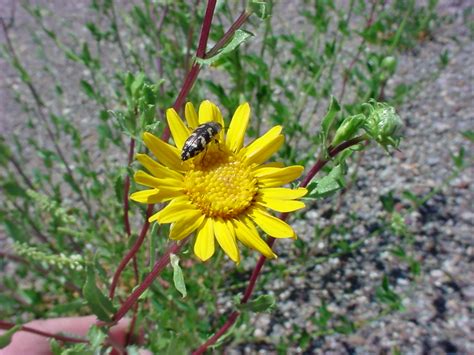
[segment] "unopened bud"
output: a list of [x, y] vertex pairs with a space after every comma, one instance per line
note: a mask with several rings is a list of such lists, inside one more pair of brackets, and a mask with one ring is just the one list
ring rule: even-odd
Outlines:
[[400, 132], [403, 124], [400, 118], [396, 113], [394, 108], [384, 103], [380, 103], [373, 100], [371, 102], [365, 105], [369, 110], [370, 112], [367, 118], [365, 127], [364, 127], [369, 135], [386, 149], [390, 145], [397, 148], [400, 140]]
[[333, 147], [338, 145], [343, 142], [353, 138], [359, 129], [363, 124], [365, 119], [365, 115], [359, 114], [358, 115], [350, 116], [345, 119], [339, 127], [336, 132], [333, 140], [331, 144]]

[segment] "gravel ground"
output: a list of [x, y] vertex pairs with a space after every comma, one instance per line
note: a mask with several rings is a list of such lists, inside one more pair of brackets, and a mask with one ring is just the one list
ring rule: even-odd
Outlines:
[[[290, 266], [285, 280], [275, 280], [266, 287], [277, 297], [277, 309], [272, 314], [255, 317], [256, 329], [254, 334], [262, 343], [240, 347], [231, 353], [253, 353], [259, 349], [259, 353], [272, 353], [283, 338], [289, 340], [295, 325], [312, 335], [316, 329], [311, 320], [322, 300], [326, 301], [328, 310], [335, 315], [346, 315], [355, 323], [363, 326], [351, 335], [336, 334], [310, 338], [309, 346], [288, 348], [288, 353], [363, 354], [386, 354], [398, 351], [403, 354], [474, 354], [474, 325], [472, 305], [474, 300], [473, 235], [474, 210], [472, 204], [474, 195], [473, 168], [468, 168], [419, 208], [405, 218], [414, 236], [414, 256], [422, 265], [421, 274], [414, 283], [406, 267], [387, 252], [387, 243], [398, 244], [388, 232], [366, 240], [360, 249], [348, 257], [331, 259], [324, 265], [300, 265], [290, 257], [279, 259], [279, 263]], [[443, 183], [452, 174], [453, 166], [450, 154], [456, 154], [462, 145], [472, 163], [472, 146], [459, 132], [474, 129], [474, 44], [467, 28], [463, 25], [462, 10], [468, 6], [467, 2], [454, 3], [445, 1], [439, 7], [441, 14], [453, 16], [453, 22], [445, 24], [434, 33], [434, 39], [424, 43], [414, 51], [401, 56], [396, 80], [388, 84], [392, 87], [399, 82], [414, 83], [422, 81], [436, 69], [440, 53], [448, 49], [450, 56], [450, 64], [437, 79], [424, 85], [408, 103], [397, 109], [406, 126], [405, 135], [400, 151], [388, 158], [380, 149], [370, 149], [362, 162], [360, 178], [350, 192], [345, 195], [340, 209], [335, 213], [330, 206], [321, 205], [319, 209], [307, 211], [306, 221], [297, 221], [296, 226], [302, 239], [313, 239], [315, 222], [321, 227], [334, 223], [348, 224], [354, 215], [359, 224], [346, 239], [352, 242], [368, 236], [384, 212], [377, 196], [393, 191], [394, 196], [400, 197], [403, 190], [409, 190], [421, 198]], [[376, 318], [380, 310], [373, 295], [384, 273], [401, 296], [406, 311], [392, 314], [370, 322], [366, 320]], [[322, 240], [313, 252], [315, 257], [325, 253], [327, 244]], [[279, 242], [280, 255], [286, 246]]]
[[[377, 354], [398, 351], [405, 354], [463, 354], [474, 353], [474, 324], [472, 310], [474, 299], [474, 269], [472, 264], [474, 249], [472, 240], [474, 213], [472, 206], [474, 191], [472, 183], [473, 168], [465, 170], [421, 207], [408, 215], [406, 220], [414, 237], [414, 256], [422, 265], [421, 274], [414, 283], [405, 264], [398, 261], [387, 251], [387, 247], [397, 243], [396, 237], [387, 232], [367, 239], [359, 250], [348, 257], [334, 258], [322, 265], [316, 265], [310, 260], [303, 266], [296, 255], [284, 255], [290, 250], [297, 251], [287, 242], [278, 242], [277, 251], [280, 257], [275, 265], [287, 266], [285, 278], [270, 281], [266, 288], [277, 297], [277, 307], [273, 313], [260, 315], [253, 320], [255, 342], [229, 349], [228, 354], [247, 353], [274, 353], [279, 342], [294, 344], [289, 353]], [[406, 125], [405, 138], [400, 151], [388, 158], [380, 149], [371, 148], [365, 155], [361, 168], [364, 173], [342, 201], [339, 209], [321, 204], [319, 209], [306, 212], [306, 220], [294, 223], [300, 237], [306, 243], [313, 237], [316, 223], [321, 227], [335, 223], [350, 224], [349, 216], [359, 222], [352, 234], [341, 236], [349, 241], [359, 240], [375, 229], [384, 214], [377, 196], [392, 191], [399, 199], [403, 190], [408, 190], [421, 197], [440, 185], [452, 172], [451, 154], [457, 153], [459, 147], [464, 146], [469, 157], [473, 147], [459, 132], [474, 128], [474, 73], [474, 46], [468, 30], [463, 23], [462, 10], [468, 6], [469, 1], [454, 2], [445, 0], [438, 5], [442, 15], [453, 16], [454, 21], [437, 29], [432, 40], [425, 42], [413, 52], [401, 55], [397, 79], [389, 83], [388, 91], [399, 82], [419, 83], [436, 69], [439, 54], [446, 50], [450, 52], [450, 63], [437, 79], [422, 87], [414, 98], [398, 110]], [[335, 334], [309, 338], [304, 350], [290, 340], [295, 325], [309, 334], [314, 334], [315, 328], [311, 320], [323, 300], [327, 301], [327, 308], [335, 315], [346, 315], [361, 326], [356, 332], [349, 335]], [[0, 61], [0, 126], [3, 132], [11, 132], [20, 125], [21, 111], [9, 93], [12, 74], [5, 63]], [[373, 295], [384, 274], [388, 274], [391, 284], [402, 297], [405, 311], [381, 317], [365, 324], [368, 319], [377, 318], [380, 308]], [[13, 34], [20, 42], [19, 51], [26, 54], [31, 43], [28, 32], [21, 30], [21, 22], [27, 19], [21, 16]], [[327, 240], [321, 240], [308, 254], [316, 258], [327, 251]], [[75, 6], [73, 16], [84, 16]], [[406, 200], [398, 202], [402, 208], [408, 206]], [[84, 118], [94, 110], [86, 108]], [[71, 80], [76, 77], [71, 68]], [[72, 100], [79, 106], [85, 103]], [[60, 11], [69, 11], [67, 5]]]

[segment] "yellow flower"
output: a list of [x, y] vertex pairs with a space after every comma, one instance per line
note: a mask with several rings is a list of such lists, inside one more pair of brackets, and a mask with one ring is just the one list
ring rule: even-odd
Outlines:
[[215, 253], [215, 240], [229, 257], [237, 264], [240, 260], [237, 241], [248, 247], [256, 250], [269, 259], [277, 256], [260, 236], [256, 226], [269, 235], [275, 238], [296, 238], [295, 232], [289, 225], [267, 212], [267, 208], [280, 212], [291, 212], [305, 207], [304, 203], [297, 200], [305, 195], [307, 191], [303, 188], [291, 189], [280, 187], [299, 177], [303, 170], [303, 166], [293, 166], [285, 167], [278, 163], [265, 163], [280, 147], [284, 140], [281, 126], [276, 126], [248, 145], [243, 148], [244, 138], [250, 115], [250, 107], [248, 103], [241, 104], [235, 112], [226, 135], [222, 129], [215, 138], [219, 141], [210, 143], [205, 151], [190, 159], [183, 162], [180, 157], [182, 148], [186, 140], [197, 126], [205, 122], [214, 121], [220, 123], [224, 128], [224, 122], [218, 107], [209, 101], [204, 101], [200, 106], [198, 115], [191, 103], [187, 103], [185, 110], [186, 126], [173, 108], [165, 112], [175, 146], [169, 144], [149, 133], [144, 133], [143, 138], [145, 144], [156, 158], [158, 162], [144, 154], [137, 154], [136, 159], [150, 172], [138, 171], [133, 178], [138, 183], [152, 188], [133, 193], [130, 198], [137, 202], [151, 204], [170, 201], [168, 205], [150, 217], [149, 222], [171, 223], [169, 239], [181, 240], [196, 231], [194, 250], [197, 257], [203, 261], [208, 260]]

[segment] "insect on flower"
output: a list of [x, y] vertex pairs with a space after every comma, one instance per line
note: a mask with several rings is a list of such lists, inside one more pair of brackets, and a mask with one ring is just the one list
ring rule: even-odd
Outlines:
[[[296, 234], [290, 225], [272, 215], [268, 210], [286, 213], [304, 208], [305, 204], [300, 200], [308, 191], [304, 188], [290, 189], [283, 186], [299, 177], [304, 170], [303, 166], [283, 166], [265, 163], [283, 144], [282, 126], [275, 126], [251, 143], [244, 146], [245, 133], [250, 121], [250, 105], [246, 102], [237, 107], [225, 132], [224, 121], [219, 109], [215, 104], [207, 100], [202, 102], [197, 113], [192, 103], [187, 103], [185, 109], [186, 124], [172, 107], [166, 111], [167, 120], [175, 146], [167, 143], [148, 132], [143, 133], [143, 140], [157, 160], [145, 154], [137, 154], [137, 159], [150, 173], [140, 170], [133, 175], [136, 182], [150, 188], [134, 192], [130, 197], [134, 201], [147, 204], [169, 202], [164, 208], [149, 217], [149, 223], [170, 224], [169, 239], [177, 241], [183, 240], [194, 233], [194, 253], [200, 261], [210, 260], [219, 246], [234, 263], [240, 263], [239, 242], [270, 259], [278, 257], [261, 236], [257, 227], [270, 236], [276, 238], [296, 238]], [[183, 164], [183, 160], [199, 154], [207, 154], [206, 159], [195, 159], [189, 164]], [[219, 149], [214, 149], [211, 142], [219, 140]], [[194, 130], [190, 135], [189, 127]]]
[[211, 121], [202, 124], [198, 126], [186, 140], [183, 146], [181, 154], [181, 160], [185, 161], [197, 155], [205, 150], [209, 143], [215, 140], [215, 136], [221, 131], [222, 127], [219, 123]]

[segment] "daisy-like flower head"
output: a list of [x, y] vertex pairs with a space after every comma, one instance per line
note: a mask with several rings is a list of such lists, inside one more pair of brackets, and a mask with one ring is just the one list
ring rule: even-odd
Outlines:
[[226, 135], [223, 128], [216, 136], [217, 142], [210, 142], [204, 151], [193, 158], [182, 162], [180, 157], [184, 143], [198, 125], [213, 121], [224, 127], [223, 118], [218, 107], [209, 101], [203, 101], [200, 106], [198, 115], [191, 103], [187, 103], [185, 110], [186, 125], [180, 118], [174, 109], [168, 109], [166, 114], [174, 145], [169, 144], [149, 133], [144, 133], [143, 138], [145, 144], [154, 155], [157, 161], [144, 154], [137, 154], [136, 159], [150, 172], [138, 171], [133, 178], [137, 183], [152, 188], [133, 193], [130, 198], [137, 202], [151, 204], [169, 201], [168, 205], [150, 217], [149, 222], [171, 223], [169, 239], [181, 240], [195, 232], [194, 251], [197, 257], [203, 261], [208, 260], [215, 253], [215, 240], [234, 263], [239, 263], [240, 257], [237, 241], [248, 247], [256, 250], [268, 258], [276, 258], [272, 250], [260, 236], [257, 226], [265, 233], [275, 238], [296, 238], [295, 232], [288, 224], [270, 214], [267, 209], [282, 212], [289, 212], [304, 208], [304, 203], [298, 200], [308, 192], [303, 188], [292, 189], [280, 187], [299, 177], [303, 170], [303, 166], [293, 166], [285, 167], [277, 163], [265, 163], [280, 147], [284, 140], [281, 126], [276, 126], [248, 145], [243, 147], [245, 134], [250, 116], [250, 107], [248, 103], [241, 104], [235, 112]]

